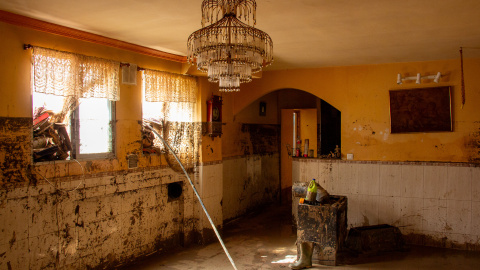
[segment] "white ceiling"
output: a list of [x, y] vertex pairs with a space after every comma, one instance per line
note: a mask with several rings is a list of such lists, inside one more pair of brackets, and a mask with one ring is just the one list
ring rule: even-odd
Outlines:
[[[480, 48], [480, 0], [295, 0], [257, 0], [257, 28], [268, 33], [272, 37], [274, 45], [274, 63], [265, 70], [334, 66], [340, 66], [449, 59], [458, 58], [460, 46]], [[176, 54], [186, 55], [186, 43], [189, 35], [201, 27], [201, 0], [4, 0], [0, 0], [0, 9], [57, 24]], [[480, 50], [465, 50], [465, 57], [478, 56]]]

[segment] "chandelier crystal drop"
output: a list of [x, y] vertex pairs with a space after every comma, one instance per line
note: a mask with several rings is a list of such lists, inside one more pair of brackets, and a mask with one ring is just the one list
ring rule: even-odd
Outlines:
[[273, 42], [268, 34], [255, 28], [256, 20], [256, 0], [203, 0], [202, 5], [202, 28], [196, 31], [189, 36], [187, 44], [188, 50], [187, 56], [188, 62], [192, 64], [196, 62], [198, 69], [203, 72], [207, 72], [209, 82], [218, 82], [221, 92], [234, 92], [240, 90], [240, 84], [250, 82], [252, 78], [252, 74], [261, 71], [263, 67], [270, 65], [273, 61]]

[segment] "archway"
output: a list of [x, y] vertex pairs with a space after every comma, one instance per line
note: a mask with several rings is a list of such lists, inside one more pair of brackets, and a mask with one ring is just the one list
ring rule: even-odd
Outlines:
[[[286, 88], [273, 91], [255, 100], [234, 115], [232, 124], [239, 127], [223, 139], [223, 149], [224, 157], [242, 155], [266, 155], [276, 151], [278, 166], [277, 175], [263, 175], [268, 178], [276, 177], [278, 182], [279, 198], [283, 204], [291, 202], [292, 171], [291, 167], [293, 142], [293, 124], [291, 120], [282, 121], [282, 112], [286, 113], [303, 110], [309, 110], [314, 112], [311, 118], [315, 118], [314, 122], [309, 124], [314, 130], [313, 135], [309, 135], [310, 145], [309, 149], [314, 150], [314, 158], [326, 158], [329, 153], [334, 151], [336, 145], [341, 146], [340, 135], [340, 127], [341, 115], [339, 110], [320, 98], [310, 93], [297, 89]], [[291, 135], [288, 139], [283, 138], [284, 129]], [[236, 137], [237, 141], [229, 141], [231, 137]], [[287, 122], [291, 124], [290, 127], [285, 127]], [[304, 141], [302, 136], [302, 147], [304, 147]], [[232, 177], [228, 174], [227, 179]]]

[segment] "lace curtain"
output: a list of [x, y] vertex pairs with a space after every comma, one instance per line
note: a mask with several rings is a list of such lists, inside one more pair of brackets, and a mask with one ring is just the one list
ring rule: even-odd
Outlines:
[[151, 102], [178, 102], [195, 103], [197, 99], [197, 83], [194, 77], [153, 70], [147, 70], [144, 71], [145, 93], [145, 100]]
[[69, 114], [77, 108], [80, 103], [80, 98], [106, 98], [113, 101], [117, 101], [120, 99], [119, 78], [120, 63], [115, 61], [50, 49], [39, 47], [33, 47], [33, 88], [35, 92], [65, 97], [62, 111], [53, 117], [53, 122], [63, 122], [67, 119]]
[[[195, 167], [199, 159], [199, 142], [201, 130], [201, 125], [195, 122], [194, 116], [195, 108], [198, 96], [198, 86], [195, 78], [187, 76], [152, 70], [144, 70], [144, 83], [145, 99], [147, 102], [153, 102], [150, 111], [144, 111], [144, 117], [158, 123], [155, 127], [160, 134], [161, 134], [177, 155], [186, 169], [191, 170]], [[154, 143], [164, 152], [168, 163], [175, 171], [181, 171], [181, 167], [177, 163], [173, 155], [170, 151], [166, 151], [166, 147], [161, 144], [158, 139]]]
[[88, 98], [92, 97], [101, 98], [106, 98], [113, 101], [117, 101], [120, 99], [119, 82], [119, 74], [120, 66], [119, 62], [88, 56], [65, 52], [38, 47], [33, 47], [34, 91], [39, 93], [52, 94], [65, 97], [72, 96], [77, 98]]

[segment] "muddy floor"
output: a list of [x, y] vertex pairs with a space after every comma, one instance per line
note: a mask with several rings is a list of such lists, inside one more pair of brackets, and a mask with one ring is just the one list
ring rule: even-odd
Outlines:
[[[267, 269], [291, 269], [287, 266], [296, 259], [295, 233], [292, 229], [290, 208], [286, 206], [272, 206], [229, 223], [225, 225], [223, 239], [237, 268], [241, 270]], [[479, 269], [480, 261], [480, 253], [476, 252], [413, 246], [408, 246], [405, 251], [393, 252], [387, 252], [380, 254], [367, 256], [355, 254], [344, 253], [339, 266], [325, 266], [314, 263], [312, 269], [432, 269], [440, 270], [445, 269]], [[234, 269], [224, 252], [220, 244], [215, 243], [205, 246], [197, 246], [169, 255], [153, 255], [133, 265], [123, 267], [120, 269], [151, 270], [163, 269], [167, 270], [194, 269]]]

